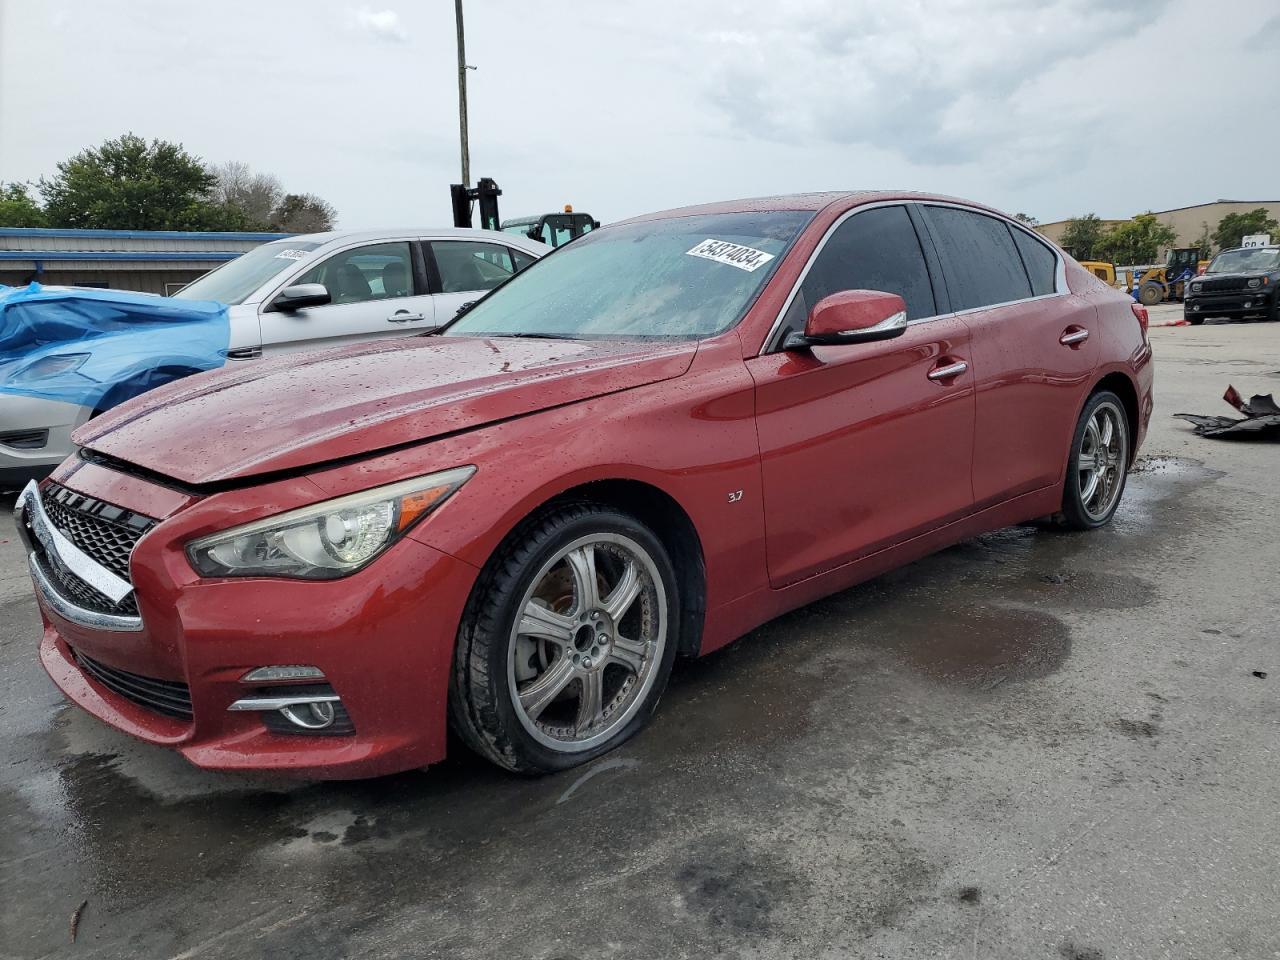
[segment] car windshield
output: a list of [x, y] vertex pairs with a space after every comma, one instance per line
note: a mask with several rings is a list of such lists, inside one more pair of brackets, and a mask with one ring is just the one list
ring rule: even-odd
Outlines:
[[772, 274], [786, 248], [812, 216], [812, 212], [778, 211], [716, 214], [645, 221], [594, 231], [533, 265], [474, 306], [447, 329], [446, 336], [536, 336], [581, 339], [702, 338], [721, 332], [737, 323]]
[[1207, 269], [1205, 273], [1229, 273], [1266, 272], [1280, 269], [1280, 249], [1267, 249], [1242, 249], [1225, 252], [1217, 255]]
[[173, 298], [217, 301], [228, 304], [240, 304], [268, 280], [295, 264], [321, 245], [315, 242], [292, 240], [284, 240], [265, 244], [249, 251], [189, 284], [173, 294]]

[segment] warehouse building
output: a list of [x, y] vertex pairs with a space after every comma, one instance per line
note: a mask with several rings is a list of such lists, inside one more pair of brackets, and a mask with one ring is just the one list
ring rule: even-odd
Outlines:
[[289, 235], [268, 233], [151, 231], [21, 228], [0, 228], [0, 284], [14, 286], [34, 281], [44, 284], [120, 289], [168, 295], [222, 263], [232, 259], [262, 243]]
[[[1280, 220], [1280, 201], [1234, 201], [1221, 199], [1213, 202], [1154, 212], [1158, 220], [1173, 229], [1177, 236], [1177, 246], [1193, 246], [1198, 242], [1206, 229], [1211, 235], [1225, 216], [1235, 213], [1248, 213], [1259, 208], [1267, 208], [1269, 217]], [[1060, 243], [1069, 219], [1038, 225], [1036, 229], [1056, 243]], [[1102, 220], [1105, 230], [1127, 222], [1127, 220]]]

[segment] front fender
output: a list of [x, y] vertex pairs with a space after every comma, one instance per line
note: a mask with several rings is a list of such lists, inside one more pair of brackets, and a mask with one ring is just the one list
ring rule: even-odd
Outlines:
[[409, 534], [414, 539], [480, 568], [521, 520], [566, 491], [600, 480], [627, 480], [646, 484], [670, 496], [689, 516], [701, 541], [707, 570], [707, 608], [735, 599], [765, 585], [763, 497], [754, 415], [754, 387], [742, 362], [736, 337], [700, 349], [688, 372], [676, 380], [635, 388], [500, 423], [366, 461], [313, 474], [309, 478], [332, 496], [463, 464], [476, 464], [477, 473], [454, 497]]

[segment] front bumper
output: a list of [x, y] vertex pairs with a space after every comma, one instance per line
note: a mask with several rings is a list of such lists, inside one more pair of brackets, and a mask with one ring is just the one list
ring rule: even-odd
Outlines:
[[[70, 438], [73, 431], [88, 420], [92, 412], [89, 408], [65, 402], [16, 395], [5, 393], [0, 408], [0, 491], [20, 488], [33, 479], [42, 479], [77, 449]], [[31, 441], [23, 439], [21, 447], [3, 442], [5, 437], [14, 437], [20, 434], [38, 434], [35, 446], [28, 445]]]
[[[448, 685], [457, 626], [477, 571], [463, 562], [406, 537], [366, 569], [341, 580], [310, 582], [275, 579], [201, 579], [191, 570], [184, 553], [184, 514], [179, 512], [157, 524], [135, 545], [130, 563], [139, 614], [136, 629], [96, 625], [54, 586], [36, 586], [44, 627], [39, 658], [52, 679], [70, 700], [105, 722], [144, 741], [175, 749], [197, 766], [213, 770], [271, 771], [311, 778], [362, 778], [429, 765], [445, 757]], [[263, 666], [313, 664], [338, 696], [355, 732], [332, 735], [297, 735], [270, 729], [262, 713], [231, 708], [239, 701], [282, 689], [280, 684], [245, 683], [245, 674]], [[132, 692], [151, 689], [184, 690], [189, 699], [181, 716], [166, 715]]]
[[1275, 285], [1269, 285], [1268, 287], [1252, 290], [1190, 295], [1184, 300], [1184, 315], [1189, 318], [1199, 316], [1211, 317], [1220, 316], [1241, 316], [1253, 314], [1264, 314], [1270, 311], [1277, 295]]

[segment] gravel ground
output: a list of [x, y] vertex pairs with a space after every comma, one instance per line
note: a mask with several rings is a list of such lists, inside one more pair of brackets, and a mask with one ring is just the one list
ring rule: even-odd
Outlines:
[[[34, 661], [38, 619], [16, 539], [0, 531], [0, 957], [400, 958], [955, 957], [1067, 960], [1280, 957], [1280, 812], [1280, 657], [1276, 641], [1280, 446], [1200, 440], [1172, 412], [1230, 413], [1219, 398], [1229, 382], [1245, 393], [1280, 391], [1280, 325], [1226, 323], [1152, 330], [1158, 361], [1156, 421], [1115, 523], [1094, 535], [1065, 535], [1027, 526], [979, 538], [775, 621], [708, 659], [679, 666], [655, 724], [624, 748], [580, 770], [536, 781], [512, 779], [461, 753], [432, 770], [354, 784], [301, 784], [203, 774], [167, 752], [131, 741], [65, 704]], [[74, 946], [68, 924], [86, 899]]]

